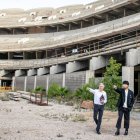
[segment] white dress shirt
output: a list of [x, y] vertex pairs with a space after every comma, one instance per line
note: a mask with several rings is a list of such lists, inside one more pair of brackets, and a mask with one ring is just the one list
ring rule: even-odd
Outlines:
[[127, 100], [128, 94], [128, 90], [125, 90], [125, 101], [123, 107], [126, 108], [127, 108]]
[[103, 105], [100, 100], [100, 99], [103, 94], [104, 98], [104, 104], [107, 103], [107, 95], [105, 91], [101, 91], [103, 92], [99, 91], [99, 89], [94, 89], [88, 88], [89, 91], [94, 94], [94, 104], [101, 105]]

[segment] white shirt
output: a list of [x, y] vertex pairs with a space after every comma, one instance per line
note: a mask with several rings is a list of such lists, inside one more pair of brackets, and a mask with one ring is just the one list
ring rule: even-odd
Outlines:
[[99, 91], [99, 89], [94, 89], [88, 88], [90, 92], [94, 94], [94, 104], [101, 105], [103, 105], [100, 101], [101, 96], [103, 95], [104, 97], [104, 104], [107, 103], [107, 95], [105, 91], [101, 91], [103, 92]]
[[125, 101], [123, 107], [126, 108], [127, 108], [127, 100], [128, 94], [128, 90], [125, 90]]

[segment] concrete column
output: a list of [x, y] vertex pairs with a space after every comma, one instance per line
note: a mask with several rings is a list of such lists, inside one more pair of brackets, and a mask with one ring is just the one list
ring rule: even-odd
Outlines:
[[138, 94], [140, 94], [140, 72], [138, 72]]
[[122, 69], [122, 81], [126, 81], [125, 80], [129, 81], [130, 84], [129, 87], [133, 92], [134, 90], [134, 67], [123, 66]]
[[25, 70], [16, 70], [15, 73], [15, 77], [17, 77], [22, 76], [26, 74]]
[[63, 75], [62, 87], [65, 87], [65, 82], [66, 74], [64, 72]]
[[32, 76], [37, 75], [37, 70], [35, 69], [29, 69], [27, 72], [27, 76]]
[[100, 69], [106, 66], [108, 62], [103, 56], [98, 56], [100, 57], [93, 57], [90, 61], [90, 70], [94, 70], [92, 71]]
[[70, 62], [67, 64], [66, 65], [66, 73], [70, 73], [78, 71], [88, 67], [88, 63], [87, 62], [83, 62], [75, 61], [74, 62]]
[[69, 30], [71, 30], [71, 23], [69, 23]]
[[28, 54], [25, 52], [23, 52], [23, 58], [24, 60], [28, 58]]
[[12, 91], [16, 90], [15, 89], [15, 77], [12, 77]]
[[12, 52], [8, 52], [8, 60], [12, 59], [13, 57], [13, 53]]
[[66, 71], [66, 66], [64, 65], [54, 65], [56, 66], [51, 66], [50, 69], [50, 74], [56, 74], [61, 73]]
[[91, 78], [95, 78], [94, 77], [95, 72], [90, 70], [86, 71], [86, 79], [85, 83], [88, 83]]
[[57, 32], [59, 32], [59, 25], [57, 25]]
[[43, 75], [48, 74], [50, 70], [48, 69], [50, 68], [44, 68], [46, 67], [42, 68], [39, 68], [37, 71], [37, 75], [39, 76]]
[[137, 49], [138, 57], [138, 64], [140, 64], [140, 48]]
[[129, 52], [126, 53], [126, 66], [134, 66], [138, 64], [138, 58], [139, 54], [138, 51], [139, 53], [138, 49], [130, 49]]
[[24, 86], [24, 91], [28, 90], [27, 89], [27, 77], [25, 77]]
[[37, 77], [35, 75], [34, 84], [34, 90], [36, 87], [37, 81]]
[[46, 81], [47, 85], [46, 86], [46, 91], [48, 91], [49, 87], [49, 76], [47, 76], [46, 79], [47, 83]]

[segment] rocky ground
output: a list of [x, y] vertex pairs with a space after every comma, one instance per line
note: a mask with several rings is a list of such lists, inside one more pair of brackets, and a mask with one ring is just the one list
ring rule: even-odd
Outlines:
[[21, 102], [9, 101], [0, 101], [0, 139], [3, 140], [140, 140], [140, 113], [132, 112], [131, 117], [131, 128], [128, 136], [123, 136], [123, 128], [119, 137], [114, 136], [115, 129], [115, 125], [117, 118], [117, 112], [113, 112], [105, 111], [104, 114], [102, 128], [102, 135], [98, 136], [95, 132], [95, 125], [92, 119], [92, 110], [84, 110], [78, 109], [74, 106], [60, 105], [56, 103], [51, 102], [48, 106], [43, 107], [31, 104], [24, 100], [19, 101]]

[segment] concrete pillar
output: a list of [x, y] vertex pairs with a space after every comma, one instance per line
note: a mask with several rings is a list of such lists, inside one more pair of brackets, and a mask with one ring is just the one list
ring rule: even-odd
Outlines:
[[46, 87], [46, 91], [48, 91], [49, 87], [49, 76], [46, 77], [47, 82], [45, 83], [47, 83]]
[[43, 75], [48, 74], [50, 70], [48, 69], [50, 68], [44, 68], [46, 67], [42, 68], [39, 68], [37, 71], [37, 75], [39, 76]]
[[66, 74], [64, 72], [63, 75], [62, 87], [65, 87], [65, 82]]
[[35, 75], [34, 84], [34, 90], [36, 88], [37, 82], [37, 77]]
[[140, 72], [138, 72], [138, 93], [140, 96]]
[[37, 75], [37, 70], [35, 69], [29, 69], [27, 72], [27, 76], [32, 76]]
[[28, 90], [27, 89], [27, 77], [25, 77], [24, 86], [24, 91]]
[[85, 83], [88, 83], [91, 78], [95, 78], [94, 77], [95, 72], [90, 70], [86, 71], [86, 79]]
[[61, 73], [66, 71], [66, 66], [64, 65], [53, 65], [55, 66], [51, 66], [50, 69], [50, 74], [56, 74]]
[[26, 74], [25, 70], [16, 70], [15, 73], [15, 77], [17, 77], [22, 76]]
[[92, 71], [100, 69], [106, 66], [108, 62], [103, 56], [98, 56], [100, 57], [93, 57], [90, 61], [90, 70], [94, 70]]
[[122, 81], [126, 81], [125, 80], [129, 81], [130, 84], [129, 87], [133, 92], [134, 90], [134, 67], [124, 66], [122, 68]]
[[70, 62], [67, 64], [66, 65], [66, 73], [70, 73], [78, 71], [88, 67], [88, 63], [87, 62], [83, 62], [75, 61], [74, 62]]
[[0, 88], [2, 85], [2, 80], [0, 80]]
[[69, 30], [71, 30], [71, 23], [69, 23]]
[[137, 48], [138, 58], [138, 64], [140, 64], [140, 47], [138, 50]]
[[16, 90], [15, 89], [15, 77], [12, 77], [12, 91]]
[[126, 66], [134, 66], [138, 64], [138, 58], [139, 54], [138, 51], [139, 53], [138, 49], [130, 49], [129, 52], [126, 53]]

